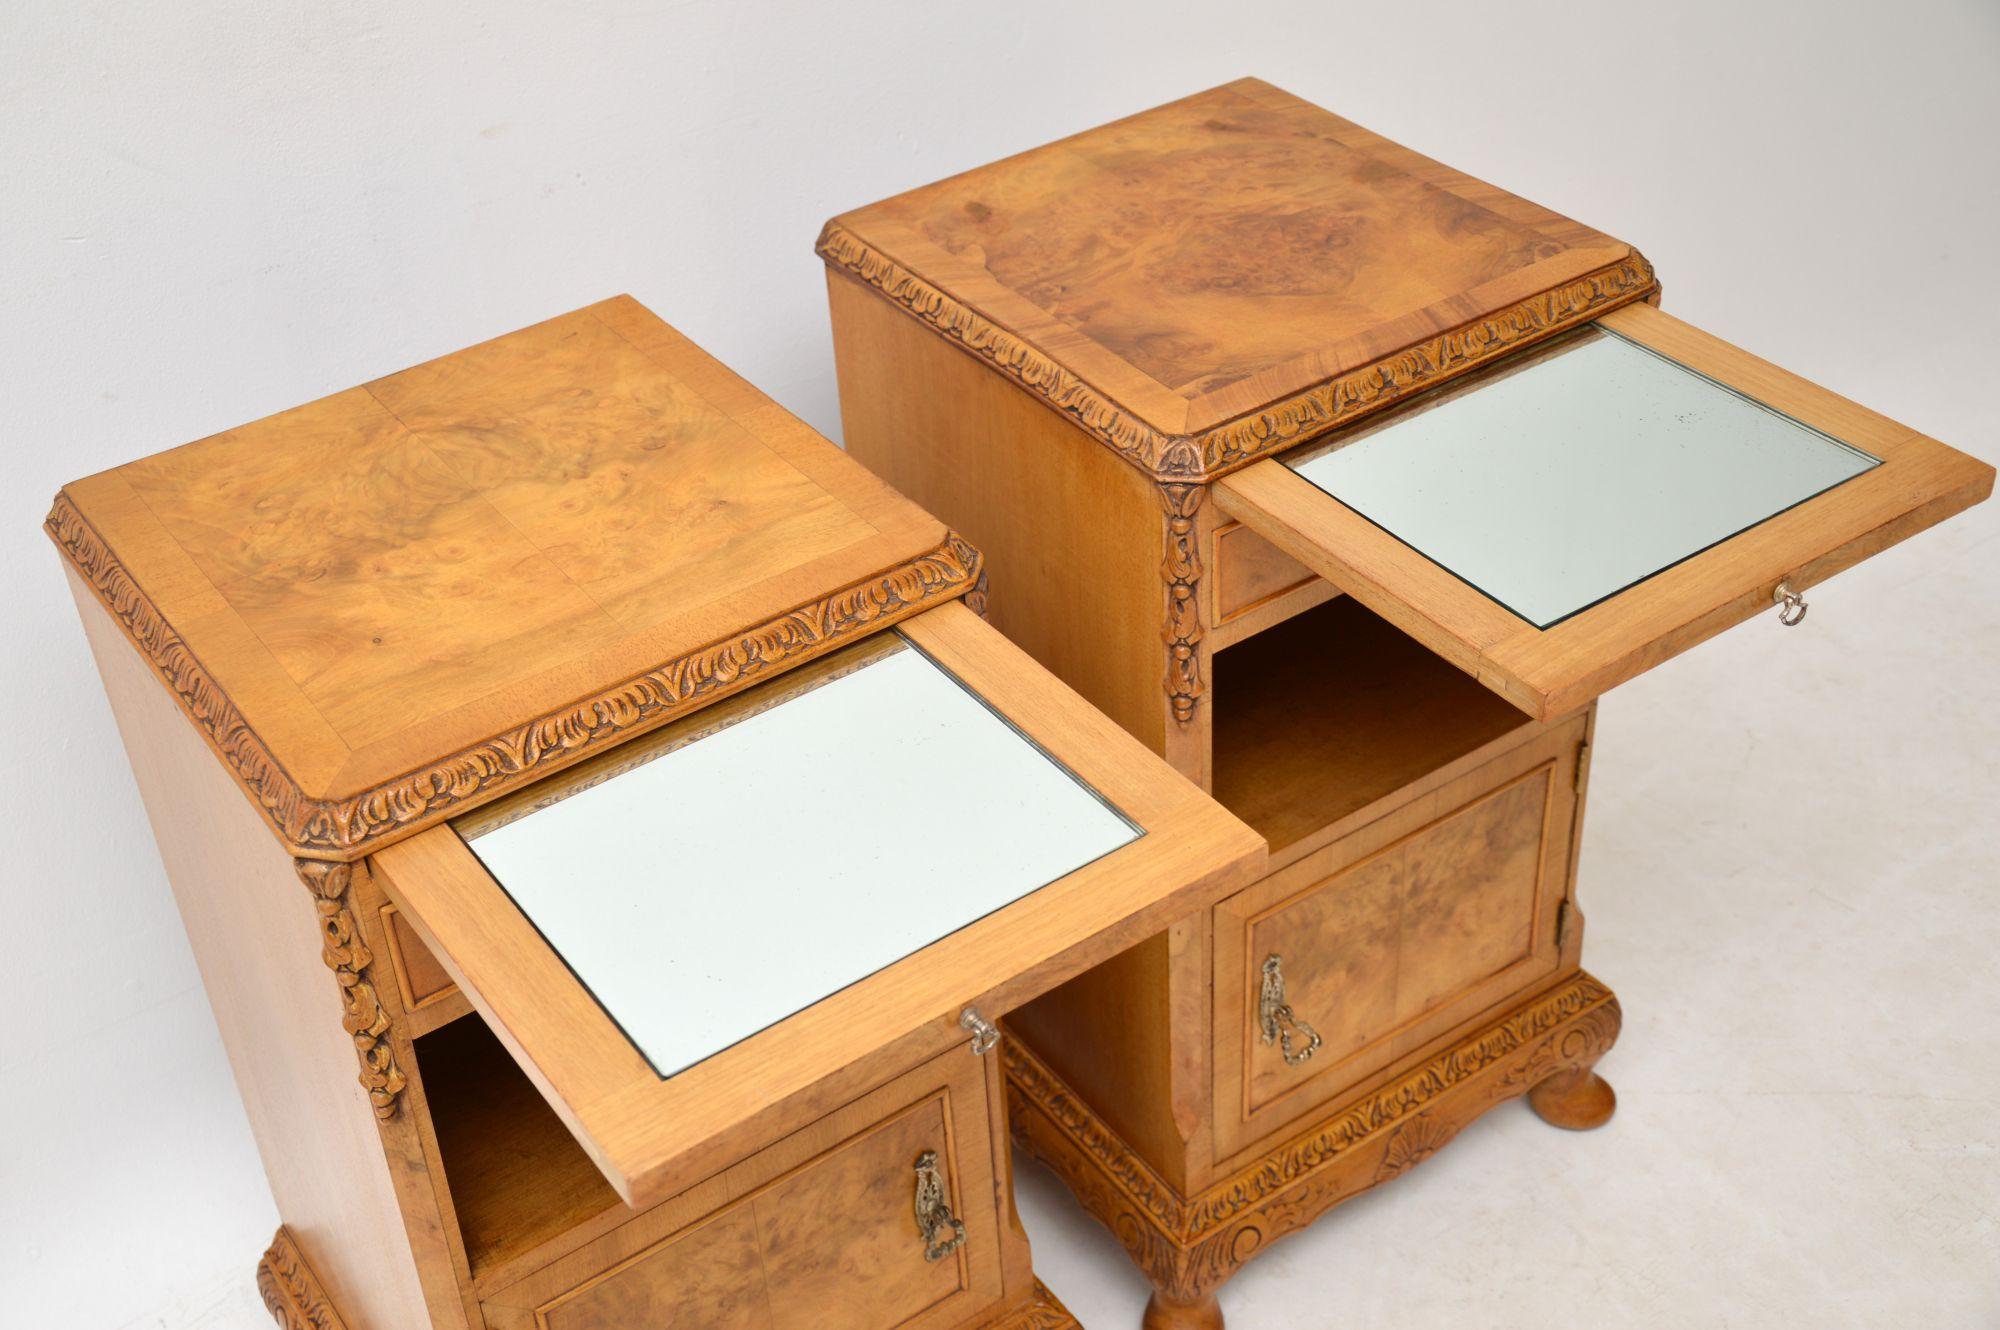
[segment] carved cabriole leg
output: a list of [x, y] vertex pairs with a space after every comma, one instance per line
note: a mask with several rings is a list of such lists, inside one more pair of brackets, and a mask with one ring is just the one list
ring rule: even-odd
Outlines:
[[300, 879], [314, 895], [322, 928], [322, 958], [339, 982], [344, 1010], [343, 1025], [352, 1038], [361, 1067], [360, 1076], [377, 1118], [387, 1120], [396, 1114], [398, 1097], [407, 1084], [387, 1037], [391, 1020], [368, 973], [374, 957], [363, 940], [350, 906], [349, 891], [353, 881], [354, 865], [297, 858], [294, 863]]
[[277, 1324], [285, 1330], [347, 1330], [346, 1325], [327, 1298], [316, 1276], [300, 1251], [288, 1229], [281, 1227], [257, 1266], [257, 1284], [264, 1302]]
[[1142, 1330], [1222, 1330], [1223, 1318], [1218, 1301], [1212, 1293], [1204, 1296], [1193, 1303], [1182, 1303], [1156, 1291], [1149, 1300], [1142, 1316]]
[[1587, 1066], [1558, 1073], [1537, 1084], [1529, 1093], [1528, 1102], [1537, 1114], [1552, 1125], [1571, 1130], [1588, 1130], [1602, 1125], [1610, 1119], [1616, 1108], [1616, 1097], [1611, 1085]]
[[1219, 1326], [1221, 1314], [1211, 1301], [1216, 1289], [1266, 1244], [1305, 1225], [1338, 1202], [1399, 1175], [1436, 1152], [1481, 1113], [1561, 1074], [1591, 1067], [1615, 1041], [1621, 1020], [1614, 995], [1588, 974], [1578, 973], [1325, 1117], [1316, 1124], [1190, 1196], [1183, 1196], [1138, 1156], [1018, 1040], [1005, 1040], [1010, 1123], [1017, 1143], [1057, 1172], [1084, 1208], [1112, 1231], [1156, 1288], [1147, 1326]]

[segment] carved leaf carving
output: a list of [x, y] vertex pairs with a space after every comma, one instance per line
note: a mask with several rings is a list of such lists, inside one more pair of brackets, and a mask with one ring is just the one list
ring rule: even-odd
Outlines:
[[394, 1116], [407, 1079], [396, 1063], [388, 1034], [391, 1019], [368, 974], [373, 957], [359, 934], [348, 898], [354, 870], [353, 865], [301, 859], [293, 861], [300, 878], [314, 896], [322, 932], [322, 959], [339, 981], [344, 1012], [341, 1022], [353, 1040], [361, 1066], [360, 1078], [377, 1117], [386, 1121]]
[[346, 1330], [345, 1323], [331, 1304], [287, 1229], [280, 1228], [258, 1265], [256, 1279], [264, 1304], [282, 1330]]
[[1188, 1303], [1202, 1299], [1269, 1242], [1307, 1224], [1338, 1202], [1412, 1167], [1440, 1149], [1463, 1124], [1560, 1067], [1592, 1065], [1614, 1042], [1621, 1022], [1617, 1001], [1610, 991], [1588, 974], [1578, 973], [1572, 981], [1534, 1000], [1191, 1197], [1182, 1197], [1016, 1038], [1002, 1042], [1010, 1123], [1017, 1143], [1056, 1171], [1087, 1211], [1106, 1225], [1161, 1292]]
[[692, 708], [770, 669], [919, 608], [960, 595], [977, 584], [983, 570], [980, 553], [955, 535], [917, 559], [618, 684], [554, 714], [546, 715], [348, 798], [320, 799], [305, 794], [67, 496], [59, 495], [44, 526], [213, 745], [292, 851], [347, 858], [467, 802], [540, 774], [540, 769]]
[[1177, 724], [1189, 724], [1204, 688], [1196, 646], [1202, 634], [1196, 592], [1202, 572], [1194, 521], [1203, 499], [1204, 487], [1194, 484], [1162, 484], [1158, 490], [1166, 515], [1162, 574], [1167, 594], [1163, 635], [1167, 650], [1165, 686]]
[[1438, 335], [1383, 360], [1361, 366], [1260, 410], [1195, 434], [1166, 434], [1130, 413], [1027, 340], [999, 326], [902, 266], [843, 226], [829, 222], [816, 245], [823, 259], [872, 287], [934, 331], [964, 348], [1042, 399], [1129, 462], [1163, 481], [1207, 481], [1251, 460], [1282, 449], [1498, 355], [1580, 323], [1619, 305], [1646, 297], [1658, 287], [1651, 264], [1637, 253], [1577, 280], [1530, 297], [1494, 315]]

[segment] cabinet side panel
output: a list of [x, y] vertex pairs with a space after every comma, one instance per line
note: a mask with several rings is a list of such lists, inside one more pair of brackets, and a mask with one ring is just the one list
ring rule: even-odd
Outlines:
[[[1008, 1028], [1063, 1078], [1133, 1150], [1178, 1187], [1187, 1187], [1190, 1170], [1186, 1144], [1171, 1115], [1171, 1044], [1168, 934], [1157, 935], [1102, 963], [1008, 1015]], [[1190, 1044], [1202, 1032], [1188, 1032]]]
[[[355, 1046], [343, 1028], [338, 981], [322, 962], [319, 912], [283, 849], [89, 588], [70, 572], [71, 587], [123, 738], [281, 1215], [351, 1330], [403, 1330], [430, 1325], [373, 1109], [359, 1080]], [[246, 1272], [257, 1253], [245, 1252]]]
[[1155, 484], [1041, 404], [852, 279], [829, 271], [828, 278], [846, 448], [854, 457], [984, 551], [990, 583], [988, 618], [993, 625], [1157, 753], [1167, 745], [1165, 586], [1162, 573], [1165, 513]]
[[[1195, 780], [1201, 780], [1207, 744], [1190, 745], [1176, 729], [1168, 693], [1168, 509], [1157, 486], [1047, 407], [849, 277], [828, 273], [846, 448], [859, 460], [982, 549], [987, 558], [990, 622], [1120, 725]], [[1171, 1015], [1169, 948], [1162, 934], [1071, 981], [1009, 1016], [1010, 1027], [1087, 1098], [1146, 1159], [1179, 1185], [1188, 1178], [1187, 1140], [1173, 1113], [1177, 1032], [1197, 1087], [1206, 1087], [1205, 1029], [1176, 1030]], [[1201, 697], [1195, 723], [1206, 724], [1208, 699]]]
[[436, 1142], [414, 1038], [417, 1024], [410, 1011], [416, 1005], [402, 987], [390, 932], [395, 914], [365, 861], [354, 865], [349, 899], [357, 930], [373, 960], [367, 974], [392, 1022], [384, 1040], [407, 1083], [397, 1096], [398, 1111], [379, 1123], [379, 1137], [399, 1203], [406, 1236], [430, 1313], [432, 1330], [479, 1330], [478, 1304]]

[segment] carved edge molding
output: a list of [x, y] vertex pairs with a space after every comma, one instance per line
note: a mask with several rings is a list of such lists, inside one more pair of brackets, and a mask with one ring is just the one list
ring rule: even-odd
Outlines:
[[936, 548], [902, 565], [664, 664], [597, 694], [352, 796], [322, 800], [305, 794], [67, 495], [59, 493], [44, 527], [207, 737], [282, 839], [298, 855], [345, 859], [539, 773], [539, 769], [653, 727], [676, 712], [736, 690], [761, 674], [838, 640], [893, 622], [926, 605], [963, 594], [981, 583], [984, 558], [970, 545], [952, 533]]
[[836, 221], [826, 223], [815, 247], [819, 256], [877, 290], [935, 331], [987, 362], [1038, 396], [1142, 470], [1155, 471], [1166, 436], [1115, 405], [1099, 391], [1023, 339], [968, 308], [868, 244]]
[[288, 1229], [281, 1227], [258, 1263], [256, 1281], [266, 1307], [282, 1330], [346, 1330], [346, 1324], [332, 1305]]
[[982, 565], [971, 588], [965, 592], [962, 598], [967, 608], [983, 620], [988, 617], [990, 588], [987, 570]]
[[1022, 337], [1003, 328], [905, 268], [836, 221], [826, 224], [815, 249], [824, 260], [876, 289], [926, 325], [1007, 375], [1134, 465], [1162, 481], [1201, 482], [1395, 400], [1408, 393], [1657, 290], [1653, 266], [1634, 249], [1624, 259], [1565, 284], [1534, 295], [1498, 313], [1435, 336], [1391, 356], [1331, 378], [1262, 409], [1195, 434], [1167, 434], [1144, 422]]
[[1080, 1324], [1039, 1278], [1034, 1278], [1030, 1297], [1023, 1303], [1002, 1313], [995, 1319], [982, 1323], [980, 1330], [1081, 1330]]
[[1017, 1039], [1002, 1042], [1010, 1121], [1017, 1144], [1053, 1168], [1087, 1211], [1108, 1227], [1160, 1291], [1191, 1303], [1208, 1295], [1268, 1242], [1304, 1226], [1336, 1203], [1413, 1167], [1439, 1149], [1477, 1115], [1563, 1069], [1593, 1065], [1616, 1040], [1622, 1017], [1614, 995], [1588, 974], [1579, 972], [1572, 981], [1529, 1003], [1193, 1196], [1183, 1198]]
[[1166, 648], [1165, 687], [1175, 721], [1183, 726], [1190, 723], [1204, 688], [1196, 646], [1203, 633], [1196, 592], [1202, 572], [1194, 520], [1203, 500], [1204, 486], [1191, 484], [1160, 484], [1158, 491], [1165, 513], [1162, 573], [1166, 597], [1163, 637]]
[[377, 1118], [386, 1121], [394, 1116], [407, 1080], [396, 1063], [389, 1035], [390, 1017], [368, 973], [373, 957], [360, 935], [348, 898], [354, 872], [353, 864], [295, 858], [295, 870], [313, 896], [318, 911], [322, 936], [322, 960], [338, 979], [343, 1007], [342, 1025], [352, 1039], [361, 1068], [359, 1076]]

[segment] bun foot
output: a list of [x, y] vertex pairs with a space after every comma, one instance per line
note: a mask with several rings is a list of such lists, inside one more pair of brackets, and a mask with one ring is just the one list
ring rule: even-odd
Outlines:
[[1535, 1085], [1528, 1094], [1529, 1104], [1543, 1120], [1557, 1127], [1572, 1130], [1587, 1130], [1601, 1126], [1613, 1116], [1617, 1097], [1608, 1082], [1586, 1067], [1555, 1074]]
[[1222, 1330], [1224, 1320], [1218, 1301], [1212, 1293], [1193, 1303], [1180, 1302], [1155, 1291], [1147, 1304], [1142, 1321], [1142, 1330]]

